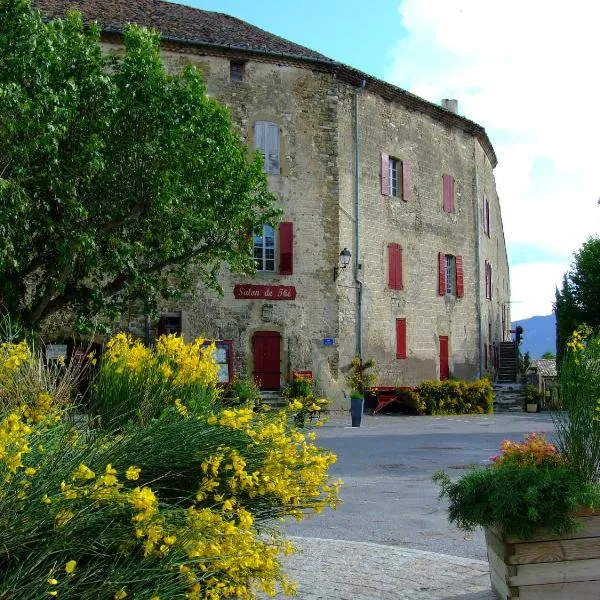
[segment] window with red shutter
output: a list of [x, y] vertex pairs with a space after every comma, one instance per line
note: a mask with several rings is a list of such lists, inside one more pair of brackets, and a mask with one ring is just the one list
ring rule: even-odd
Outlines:
[[279, 248], [280, 252], [279, 257], [279, 273], [282, 275], [293, 275], [293, 222], [283, 222], [279, 224]]
[[390, 190], [389, 167], [389, 154], [381, 152], [381, 194], [386, 196], [390, 196]]
[[407, 359], [406, 334], [406, 318], [396, 319], [396, 359]]
[[402, 199], [405, 201], [411, 201], [411, 188], [410, 167], [410, 163], [404, 159], [402, 162]]
[[463, 261], [462, 256], [455, 256], [456, 274], [456, 297], [460, 298], [464, 297], [464, 280]]
[[445, 296], [446, 292], [446, 255], [441, 251], [438, 255], [438, 292], [440, 296]]
[[395, 243], [388, 244], [388, 285], [390, 289], [397, 290], [403, 289], [402, 257], [402, 249], [400, 245]]
[[443, 196], [443, 211], [450, 213], [454, 212], [455, 208], [454, 204], [454, 179], [451, 175], [447, 174], [443, 174], [442, 178]]

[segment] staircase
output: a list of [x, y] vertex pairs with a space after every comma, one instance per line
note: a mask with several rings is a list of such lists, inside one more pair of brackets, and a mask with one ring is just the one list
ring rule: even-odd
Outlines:
[[269, 391], [263, 390], [260, 392], [261, 400], [261, 404], [268, 406], [273, 409], [280, 408], [288, 405], [287, 400], [282, 397], [280, 391]]
[[497, 383], [517, 383], [518, 363], [518, 350], [515, 342], [501, 342], [499, 348], [499, 365], [496, 379]]
[[522, 384], [510, 383], [493, 383], [494, 395], [494, 412], [522, 412], [524, 403], [524, 387]]

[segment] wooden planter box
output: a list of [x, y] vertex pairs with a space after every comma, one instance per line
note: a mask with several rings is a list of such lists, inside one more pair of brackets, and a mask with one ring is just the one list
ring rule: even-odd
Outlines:
[[485, 531], [492, 587], [500, 599], [539, 600], [598, 600], [600, 596], [600, 514], [587, 513], [580, 516], [584, 528], [572, 534], [562, 537], [541, 533], [526, 541], [506, 536], [496, 528], [490, 528]]

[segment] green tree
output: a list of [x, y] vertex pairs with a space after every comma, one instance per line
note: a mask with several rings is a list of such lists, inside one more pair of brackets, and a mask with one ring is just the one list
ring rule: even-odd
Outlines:
[[550, 351], [547, 351], [543, 353], [541, 358], [544, 359], [551, 360], [556, 359], [556, 355], [554, 353]]
[[561, 290], [556, 290], [556, 300], [554, 308], [556, 316], [557, 328], [557, 350], [559, 359], [564, 356], [566, 344], [574, 330], [580, 325], [584, 324], [594, 329], [598, 329], [600, 325], [600, 237], [590, 237], [575, 255], [571, 268], [564, 276]]
[[247, 149], [242, 145], [225, 108], [207, 96], [201, 73], [189, 66], [176, 76], [167, 74], [160, 60], [158, 34], [132, 26], [126, 29], [122, 56], [101, 54], [98, 26], [84, 27], [78, 13], [70, 13], [65, 20], [45, 23], [27, 0], [0, 0], [0, 302], [10, 315], [30, 326], [65, 308], [85, 320], [102, 315], [114, 318], [133, 302], [146, 312], [155, 311], [160, 298], [178, 297], [198, 279], [215, 288], [220, 267], [226, 263], [233, 272], [254, 273], [250, 232], [264, 222], [275, 222], [279, 215], [258, 155], [249, 162]]

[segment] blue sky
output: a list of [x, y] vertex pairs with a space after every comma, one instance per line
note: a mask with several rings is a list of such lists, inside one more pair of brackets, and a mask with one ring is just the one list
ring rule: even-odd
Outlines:
[[551, 313], [555, 288], [572, 261], [572, 256], [590, 235], [599, 235], [600, 219], [597, 142], [600, 138], [600, 121], [593, 106], [600, 100], [600, 85], [597, 81], [597, 24], [600, 20], [600, 7], [588, 0], [573, 0], [567, 5], [557, 0], [505, 0], [501, 3], [490, 0], [375, 0], [371, 3], [355, 0], [305, 0], [287, 3], [273, 0], [184, 0], [184, 4], [229, 14], [397, 85], [435, 103], [446, 97], [459, 100], [459, 113], [486, 127], [499, 159], [496, 176], [511, 270], [511, 310], [513, 320]]

